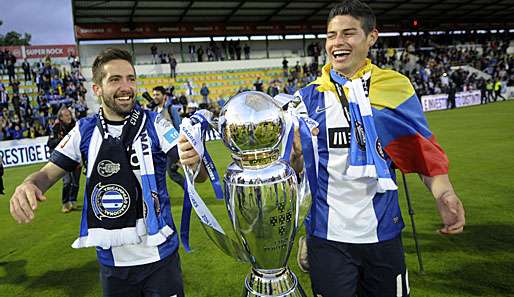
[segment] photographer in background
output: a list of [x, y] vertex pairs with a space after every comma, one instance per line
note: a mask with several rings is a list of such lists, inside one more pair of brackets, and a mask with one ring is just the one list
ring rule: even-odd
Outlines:
[[[175, 129], [180, 130], [180, 124], [182, 120], [178, 111], [173, 104], [166, 104], [168, 100], [168, 95], [165, 88], [162, 86], [157, 86], [153, 88], [153, 97], [147, 92], [143, 92], [143, 97], [151, 103], [146, 106], [150, 109], [159, 113], [163, 117], [168, 120], [172, 123]], [[173, 147], [167, 155], [167, 171], [169, 176], [172, 180], [183, 188], [184, 188], [184, 178], [178, 171], [179, 167], [178, 162], [179, 159], [178, 154], [177, 147]]]
[[[67, 213], [77, 208], [77, 198], [80, 182], [80, 171], [81, 167], [77, 166], [73, 171], [68, 172], [63, 176], [62, 203], [62, 212]], [[47, 144], [51, 152], [52, 152], [66, 135], [72, 130], [75, 125], [75, 121], [70, 110], [63, 105], [58, 112], [58, 120], [53, 127], [51, 135], [49, 137]]]

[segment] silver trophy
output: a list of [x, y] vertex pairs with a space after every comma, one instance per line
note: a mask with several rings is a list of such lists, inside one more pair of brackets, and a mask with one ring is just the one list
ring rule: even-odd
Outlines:
[[267, 94], [259, 92], [244, 92], [233, 97], [226, 103], [220, 114], [218, 126], [224, 143], [232, 153], [233, 161], [228, 167], [224, 177], [224, 195], [230, 221], [236, 236], [235, 240], [203, 224], [211, 239], [226, 253], [240, 260], [250, 262], [252, 266], [251, 272], [246, 276], [243, 296], [274, 296], [301, 297], [306, 296], [296, 277], [286, 265], [294, 242], [294, 238], [311, 205], [311, 196], [306, 178], [302, 175], [298, 177], [290, 165], [280, 158], [288, 131], [285, 115], [280, 106]]

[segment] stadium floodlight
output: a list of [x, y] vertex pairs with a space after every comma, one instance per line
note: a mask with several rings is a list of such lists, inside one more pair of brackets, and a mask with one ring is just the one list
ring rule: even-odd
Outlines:
[[152, 38], [150, 39], [139, 39], [138, 38], [137, 43], [168, 43], [168, 42], [167, 38]]
[[325, 39], [327, 36], [327, 34], [318, 34], [318, 38], [323, 39]]
[[304, 35], [305, 39], [317, 39], [316, 35], [312, 34], [306, 34]]
[[268, 35], [267, 38], [269, 40], [282, 40], [284, 39], [283, 36], [279, 35]]
[[226, 40], [230, 41], [231, 40], [247, 41], [249, 40], [247, 36], [228, 36], [227, 35]]
[[295, 40], [302, 39], [305, 37], [302, 35], [285, 35], [285, 39], [288, 40]]
[[251, 35], [250, 40], [254, 40], [259, 41], [266, 40], [266, 36], [252, 36]]
[[379, 37], [387, 37], [400, 36], [400, 33], [398, 32], [379, 32]]
[[211, 40], [211, 38], [209, 37], [185, 37], [187, 38], [182, 38], [182, 41], [185, 42], [210, 42]]

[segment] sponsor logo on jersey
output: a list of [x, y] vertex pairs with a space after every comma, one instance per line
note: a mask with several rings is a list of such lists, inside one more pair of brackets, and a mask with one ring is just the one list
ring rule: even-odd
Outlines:
[[329, 145], [328, 143], [329, 148], [349, 148], [350, 146], [350, 138], [351, 140], [350, 133], [350, 127], [340, 127], [336, 128], [329, 128], [328, 131]]
[[325, 111], [331, 107], [333, 105], [329, 105], [329, 106], [323, 108], [319, 106], [317, 106], [315, 112], [317, 113], [321, 113]]
[[98, 163], [97, 170], [99, 174], [103, 177], [109, 177], [119, 172], [120, 170], [120, 163], [115, 163], [110, 160], [103, 160]]
[[114, 184], [101, 185], [99, 182], [94, 188], [91, 197], [91, 203], [94, 215], [100, 220], [104, 218], [118, 218], [122, 216], [126, 213], [129, 208], [130, 204], [130, 197], [127, 191], [120, 185]]
[[164, 135], [164, 139], [169, 143], [171, 144], [179, 137], [179, 133], [175, 128], [171, 127]]

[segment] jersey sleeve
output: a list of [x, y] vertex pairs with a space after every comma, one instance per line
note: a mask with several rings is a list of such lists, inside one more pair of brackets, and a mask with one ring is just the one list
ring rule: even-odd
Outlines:
[[166, 153], [172, 148], [177, 145], [179, 134], [180, 133], [176, 130], [171, 122], [161, 115], [160, 114], [155, 117], [154, 125], [159, 139], [160, 146], [163, 152]]
[[80, 144], [81, 138], [79, 126], [78, 122], [73, 129], [61, 140], [52, 153], [50, 157], [49, 161], [53, 163], [67, 171], [71, 171], [75, 169], [79, 165], [81, 161]]

